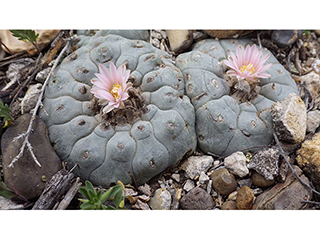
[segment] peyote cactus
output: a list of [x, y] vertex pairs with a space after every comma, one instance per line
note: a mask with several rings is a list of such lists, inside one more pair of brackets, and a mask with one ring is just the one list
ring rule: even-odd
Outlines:
[[[257, 150], [259, 146], [269, 145], [272, 140], [272, 118], [270, 112], [270, 108], [273, 102], [282, 100], [289, 94], [293, 92], [298, 94], [298, 90], [294, 81], [290, 75], [272, 54], [269, 58], [266, 63], [274, 63], [265, 73], [270, 74], [272, 77], [261, 79], [258, 85], [255, 95], [245, 100], [238, 96], [239, 91], [233, 92], [226, 80], [228, 80], [226, 73], [227, 68], [223, 61], [228, 58], [230, 51], [235, 52], [236, 47], [239, 45], [245, 46], [254, 44], [247, 39], [232, 39], [219, 40], [207, 39], [196, 43], [191, 52], [184, 53], [179, 55], [176, 60], [176, 64], [184, 75], [186, 83], [186, 95], [189, 96], [196, 112], [196, 130], [199, 148], [207, 153], [209, 152], [217, 155], [224, 156], [234, 152], [250, 148]], [[262, 54], [268, 54], [268, 50], [262, 49]]]
[[[169, 55], [146, 42], [141, 40], [129, 40], [118, 35], [97, 33], [94, 37], [84, 36], [79, 43], [79, 48], [67, 57], [63, 61], [57, 69], [46, 89], [43, 102], [45, 111], [40, 110], [39, 114], [47, 125], [50, 139], [59, 157], [71, 167], [78, 164], [73, 172], [83, 179], [91, 181], [93, 184], [108, 187], [118, 181], [125, 183], [142, 184], [167, 168], [175, 164], [186, 155], [194, 151], [197, 143], [195, 129], [195, 116], [194, 109], [188, 97], [184, 95], [184, 85], [183, 76], [179, 69], [173, 64]], [[117, 67], [125, 63], [131, 74], [129, 79], [133, 84], [133, 88], [130, 93], [131, 99], [126, 100], [127, 108], [114, 110], [103, 117], [100, 113], [98, 104], [90, 91], [92, 85], [91, 80], [98, 71], [99, 64], [109, 67], [111, 60]]]

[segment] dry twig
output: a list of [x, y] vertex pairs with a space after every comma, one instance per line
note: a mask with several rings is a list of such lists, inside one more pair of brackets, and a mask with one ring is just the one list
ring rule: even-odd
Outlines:
[[300, 178], [297, 173], [296, 173], [288, 160], [284, 151], [275, 132], [273, 130], [273, 135], [277, 145], [279, 147], [280, 151], [280, 153], [283, 157], [290, 169], [295, 176], [300, 182], [300, 183], [308, 189], [317, 194], [320, 195], [320, 193], [311, 187]]
[[33, 112], [27, 131], [15, 137], [13, 141], [17, 141], [19, 139], [24, 137], [25, 138], [21, 147], [19, 153], [11, 162], [8, 166], [9, 167], [14, 167], [14, 163], [18, 161], [19, 159], [23, 154], [26, 146], [31, 154], [33, 158], [33, 159], [38, 166], [41, 167], [41, 166], [33, 152], [32, 147], [28, 139], [30, 134], [32, 130], [33, 121], [35, 120], [35, 117], [40, 105], [41, 105], [42, 99], [44, 92], [46, 86], [49, 80], [61, 58], [70, 46], [73, 39], [74, 38], [69, 38], [67, 43], [60, 53], [55, 62], [55, 63], [51, 69], [51, 70], [43, 85], [36, 105], [34, 109], [32, 110]]

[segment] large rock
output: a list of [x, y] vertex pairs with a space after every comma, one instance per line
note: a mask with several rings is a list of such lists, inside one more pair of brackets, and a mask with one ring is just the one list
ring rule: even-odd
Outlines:
[[309, 140], [307, 140], [302, 144], [301, 149], [300, 148], [297, 152], [297, 157], [296, 159], [298, 164], [303, 170], [313, 183], [318, 191], [320, 190], [320, 136], [320, 132], [318, 132]]
[[252, 30], [204, 30], [205, 33], [212, 37], [217, 38], [221, 38], [219, 39], [226, 38], [237, 38], [237, 37], [245, 35], [252, 32]]
[[[312, 192], [302, 185], [290, 170], [284, 183], [279, 183], [269, 190], [263, 193], [257, 197], [254, 204], [253, 203], [252, 209], [263, 210], [297, 210], [302, 209], [306, 206], [302, 201], [310, 200], [312, 196]], [[302, 170], [298, 167], [294, 165], [293, 167], [296, 172], [305, 183], [309, 184], [309, 181], [307, 177], [303, 175]]]
[[304, 103], [299, 96], [294, 93], [290, 93], [284, 100], [280, 102], [276, 102], [272, 105], [271, 112], [273, 119], [274, 127], [279, 139], [284, 142], [293, 144], [300, 143], [304, 138], [306, 133], [307, 123], [307, 116], [306, 107]]
[[193, 42], [193, 31], [191, 30], [166, 30], [166, 31], [170, 45], [170, 47], [171, 51], [177, 54], [182, 52], [188, 48], [190, 47]]
[[53, 175], [61, 169], [61, 163], [59, 158], [56, 154], [51, 145], [47, 133], [47, 128], [41, 119], [37, 117], [33, 123], [33, 130], [29, 137], [29, 141], [33, 149], [34, 154], [41, 165], [41, 168], [35, 163], [30, 153], [26, 147], [22, 156], [12, 167], [7, 167], [11, 162], [19, 153], [24, 138], [21, 138], [13, 143], [13, 139], [22, 133], [26, 132], [30, 121], [31, 114], [23, 114], [20, 118], [16, 119], [14, 124], [7, 129], [7, 130], [3, 135], [1, 141], [1, 148], [3, 156], [3, 167], [4, 181], [9, 189], [13, 189], [14, 188], [22, 195], [29, 200], [34, 199], [40, 196], [45, 187], [45, 181], [50, 179]]
[[266, 148], [259, 151], [255, 154], [253, 156], [248, 165], [248, 169], [253, 169], [257, 172], [263, 176], [268, 180], [272, 181], [279, 173], [279, 162], [280, 152], [279, 147], [275, 146], [271, 148]]
[[199, 187], [195, 187], [195, 188], [191, 190], [191, 191], [181, 198], [180, 203], [182, 209], [189, 210], [206, 210], [213, 209], [215, 205], [215, 204], [211, 196], [203, 189]]

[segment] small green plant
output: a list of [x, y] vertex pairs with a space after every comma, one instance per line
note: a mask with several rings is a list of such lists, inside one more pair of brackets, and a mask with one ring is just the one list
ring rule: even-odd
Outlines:
[[10, 115], [10, 109], [7, 104], [3, 105], [2, 101], [0, 99], [0, 117], [4, 117], [4, 121], [5, 123], [3, 127], [4, 128], [9, 126], [13, 123], [13, 119]]
[[9, 189], [4, 182], [3, 182], [0, 177], [0, 196], [2, 196], [8, 199], [17, 198], [15, 199], [26, 201], [24, 202], [28, 203], [28, 200], [23, 196], [13, 187], [14, 190]]
[[40, 50], [38, 45], [37, 45], [36, 41], [39, 35], [40, 34], [36, 34], [34, 30], [10, 30], [10, 31], [13, 35], [13, 36], [18, 38], [19, 39], [17, 40], [28, 41], [35, 46], [34, 47], [37, 49], [38, 54], [40, 54]]
[[1, 180], [1, 177], [0, 179], [0, 196], [2, 196], [6, 198], [11, 199], [14, 195], [14, 194], [11, 190], [7, 188], [6, 184]]
[[[80, 186], [79, 191], [86, 199], [79, 199], [79, 201], [83, 202], [80, 207], [83, 210], [108, 210], [125, 209], [124, 204], [124, 200], [125, 196], [123, 196], [124, 186], [122, 182], [118, 181], [118, 185], [116, 185], [110, 188], [105, 192], [103, 193], [103, 189], [99, 189], [97, 193], [90, 181], [85, 181], [85, 187], [81, 187]], [[112, 199], [116, 207], [115, 209], [113, 206], [106, 206], [102, 204], [107, 201]]]
[[312, 32], [309, 30], [302, 30], [302, 33], [307, 36]]

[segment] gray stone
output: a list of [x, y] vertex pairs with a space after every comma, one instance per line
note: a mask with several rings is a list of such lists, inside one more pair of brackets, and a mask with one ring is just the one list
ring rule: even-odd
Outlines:
[[180, 174], [175, 173], [171, 175], [171, 178], [177, 182], [180, 182]]
[[212, 197], [203, 189], [199, 187], [195, 187], [195, 188], [181, 198], [180, 203], [181, 208], [187, 210], [206, 210], [213, 209], [215, 205]]
[[[303, 76], [299, 76], [297, 80], [302, 84], [309, 90], [312, 95], [314, 100], [316, 101], [320, 93], [320, 75], [313, 71]], [[300, 96], [303, 97], [304, 95]]]
[[240, 189], [242, 187], [245, 186], [251, 187], [252, 183], [252, 179], [250, 178], [244, 178], [246, 179], [242, 179], [237, 181]]
[[320, 112], [319, 110], [315, 110], [313, 111], [309, 111], [307, 114], [307, 132], [309, 132], [314, 133], [319, 126], [320, 124]]
[[188, 178], [185, 184], [184, 183], [183, 189], [188, 192], [189, 191], [195, 187], [195, 183], [191, 180], [189, 179]]
[[205, 182], [209, 181], [210, 178], [203, 172], [201, 172], [199, 178], [199, 182], [200, 184], [204, 184]]
[[302, 32], [301, 30], [273, 30], [271, 35], [271, 39], [281, 48], [289, 47], [290, 46], [301, 36]]
[[35, 82], [36, 81], [40, 83], [44, 83], [44, 82], [48, 76], [49, 72], [50, 74], [51, 68], [52, 67], [49, 67], [42, 70], [43, 71], [38, 72], [35, 78]]
[[173, 189], [172, 198], [172, 203], [171, 210], [178, 210], [179, 208], [182, 191], [182, 189], [180, 188], [175, 188], [177, 189]]
[[273, 180], [279, 173], [279, 166], [278, 168], [279, 163], [280, 151], [278, 147], [274, 146], [275, 147], [263, 149], [259, 151], [255, 154], [252, 157], [248, 165], [248, 169], [253, 169], [257, 172], [261, 174], [263, 176], [268, 180]]
[[133, 208], [139, 210], [151, 210], [148, 204], [144, 202], [139, 199], [138, 198], [136, 202], [134, 206], [133, 204]]
[[15, 163], [13, 167], [7, 167], [11, 162], [19, 153], [24, 137], [14, 142], [13, 139], [22, 133], [26, 131], [30, 121], [31, 114], [23, 114], [20, 118], [16, 119], [14, 124], [8, 128], [6, 132], [3, 135], [1, 141], [1, 146], [2, 152], [4, 181], [9, 189], [13, 189], [13, 187], [23, 196], [29, 200], [34, 199], [40, 196], [45, 187], [45, 181], [50, 179], [53, 175], [61, 169], [61, 163], [59, 158], [56, 154], [51, 145], [48, 137], [46, 125], [37, 115], [33, 125], [33, 130], [28, 138], [33, 148], [34, 153], [42, 167], [40, 167], [36, 164], [27, 148], [24, 151], [24, 153], [20, 159]]
[[183, 170], [186, 172], [186, 176], [190, 178], [191, 179], [195, 179], [195, 178], [200, 176], [201, 171], [205, 172], [211, 167], [213, 162], [213, 158], [210, 156], [190, 156], [186, 161], [182, 163], [181, 168]]
[[224, 165], [230, 172], [231, 173], [238, 176], [242, 178], [249, 174], [249, 169], [247, 168], [246, 161], [247, 161], [246, 157], [243, 153], [243, 152], [238, 151], [229, 156], [224, 159]]
[[27, 113], [35, 107], [39, 97], [41, 93], [42, 84], [38, 83], [29, 86], [27, 91], [24, 97], [21, 102], [21, 112], [22, 114]]
[[34, 62], [34, 60], [30, 58], [25, 58], [23, 62], [19, 62], [13, 63], [10, 64], [6, 73], [7, 78], [11, 81], [13, 82], [17, 82], [20, 79], [21, 75], [21, 70]]
[[152, 210], [168, 210], [170, 209], [171, 201], [172, 201], [170, 192], [165, 189], [161, 188], [160, 188], [156, 190], [152, 198], [150, 199], [149, 204]]
[[151, 188], [146, 182], [145, 184], [138, 187], [138, 190], [142, 192], [144, 194], [148, 196], [151, 196], [152, 195]]
[[280, 141], [293, 144], [299, 143], [304, 140], [306, 132], [307, 124], [307, 116], [306, 107], [304, 103], [299, 96], [294, 93], [290, 93], [283, 101], [273, 103], [271, 109], [271, 113], [273, 120], [275, 131]]

